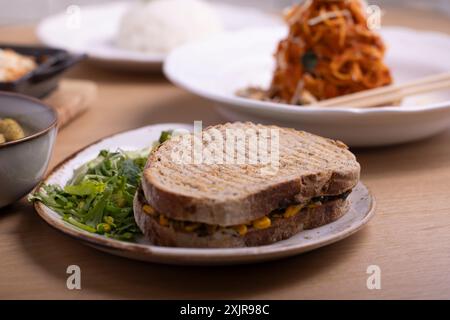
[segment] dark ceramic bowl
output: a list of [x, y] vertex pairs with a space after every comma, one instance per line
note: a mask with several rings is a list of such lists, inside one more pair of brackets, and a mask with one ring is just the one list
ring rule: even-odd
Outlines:
[[40, 98], [45, 97], [56, 88], [63, 73], [86, 57], [85, 55], [71, 54], [65, 50], [38, 46], [22, 46], [7, 44], [0, 44], [0, 49], [11, 49], [20, 54], [34, 57], [38, 65], [36, 69], [26, 74], [17, 80], [10, 82], [0, 82], [0, 90], [18, 93]]
[[29, 193], [39, 182], [45, 174], [49, 162], [56, 136], [57, 130], [57, 117], [53, 109], [36, 99], [13, 93], [0, 92], [0, 118], [12, 118], [18, 122], [24, 129], [26, 133], [26, 137], [18, 140], [0, 144], [0, 208], [12, 203]]

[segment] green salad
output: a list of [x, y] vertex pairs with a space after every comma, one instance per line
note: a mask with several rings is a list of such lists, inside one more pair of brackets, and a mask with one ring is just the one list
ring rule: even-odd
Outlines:
[[[133, 198], [140, 183], [140, 179], [149, 154], [149, 149], [137, 151], [112, 151], [102, 150], [97, 157], [75, 170], [73, 176], [64, 187], [56, 185], [43, 185], [33, 194], [29, 196], [29, 201], [39, 201], [61, 215], [64, 220], [81, 229], [116, 239], [131, 241], [141, 233], [135, 222], [133, 212]], [[163, 131], [157, 145], [171, 138], [172, 131]]]

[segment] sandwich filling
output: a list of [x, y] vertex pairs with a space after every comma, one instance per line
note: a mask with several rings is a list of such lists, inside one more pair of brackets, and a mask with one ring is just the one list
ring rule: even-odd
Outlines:
[[158, 212], [150, 205], [146, 202], [141, 189], [139, 193], [140, 202], [142, 205], [142, 211], [153, 218], [161, 226], [172, 228], [177, 231], [191, 233], [195, 233], [199, 236], [205, 236], [210, 235], [220, 230], [225, 232], [229, 232], [244, 236], [250, 231], [255, 230], [260, 230], [269, 228], [276, 219], [289, 219], [297, 215], [303, 211], [317, 208], [325, 204], [325, 203], [337, 200], [346, 200], [351, 192], [351, 189], [339, 195], [327, 196], [321, 196], [315, 197], [304, 203], [292, 205], [274, 210], [267, 215], [244, 224], [229, 226], [222, 226], [196, 222], [176, 220], [168, 217], [162, 213]]

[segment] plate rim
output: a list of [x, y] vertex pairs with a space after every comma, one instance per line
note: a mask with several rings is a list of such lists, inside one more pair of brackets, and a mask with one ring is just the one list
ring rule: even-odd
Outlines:
[[[387, 106], [380, 108], [357, 108], [341, 107], [325, 108], [317, 107], [299, 108], [295, 106], [284, 103], [279, 103], [267, 101], [259, 101], [231, 95], [212, 92], [191, 84], [180, 77], [181, 72], [176, 72], [176, 68], [172, 67], [173, 62], [180, 53], [191, 48], [215, 40], [211, 38], [186, 44], [179, 47], [170, 52], [163, 63], [163, 72], [166, 77], [177, 86], [186, 90], [196, 95], [207, 99], [216, 103], [226, 104], [228, 106], [255, 110], [262, 109], [272, 112], [282, 112], [285, 114], [294, 114], [299, 115], [329, 113], [334, 114], [349, 114], [357, 116], [372, 113], [387, 114], [423, 113], [437, 111], [435, 110], [450, 108], [450, 100], [429, 104], [417, 106]], [[382, 29], [384, 30], [412, 34], [416, 37], [432, 37], [450, 41], [450, 35], [442, 32], [417, 30], [406, 27], [398, 26], [389, 26]], [[226, 32], [222, 33], [217, 37], [228, 37], [231, 35], [242, 34], [250, 32], [259, 32], [263, 33], [266, 29], [272, 32], [280, 32], [287, 29], [284, 25], [277, 27], [255, 27], [233, 32]]]
[[[206, 263], [215, 264], [226, 264], [225, 258], [239, 258], [246, 257], [250, 262], [254, 260], [269, 260], [273, 254], [273, 259], [289, 256], [312, 250], [336, 242], [353, 234], [360, 230], [371, 220], [375, 213], [376, 209], [376, 201], [374, 196], [366, 185], [360, 181], [357, 183], [366, 189], [369, 196], [370, 205], [364, 217], [352, 228], [347, 228], [335, 234], [326, 236], [306, 245], [293, 244], [285, 247], [278, 247], [262, 246], [238, 248], [190, 248], [166, 247], [128, 242], [112, 239], [96, 234], [89, 233], [86, 231], [67, 225], [61, 217], [54, 211], [37, 200], [34, 204], [35, 210], [42, 219], [52, 227], [62, 233], [83, 243], [101, 250], [103, 248], [110, 253], [118, 254], [110, 251], [118, 251], [122, 253], [136, 253], [144, 256], [148, 259], [126, 256], [134, 259], [173, 264], [173, 259], [180, 258], [185, 260], [188, 255], [191, 261], [185, 261], [186, 264]], [[103, 137], [83, 147], [72, 153], [57, 164], [45, 177], [34, 190], [35, 192], [54, 175], [58, 173], [62, 168], [66, 164], [88, 148], [120, 135], [146, 128], [150, 128], [159, 125], [184, 125], [181, 123], [160, 123], [123, 131]], [[55, 218], [47, 213], [46, 209], [56, 213]]]

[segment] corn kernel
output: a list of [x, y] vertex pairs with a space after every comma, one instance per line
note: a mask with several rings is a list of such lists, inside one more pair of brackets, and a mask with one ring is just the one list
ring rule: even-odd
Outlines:
[[189, 224], [184, 227], [185, 231], [190, 232], [192, 232], [197, 229], [200, 225], [199, 223], [192, 223], [190, 224]]
[[97, 232], [102, 233], [109, 233], [111, 230], [111, 226], [109, 224], [105, 223], [101, 223], [99, 224], [98, 224], [96, 228], [97, 230]]
[[283, 215], [284, 218], [289, 218], [294, 216], [300, 212], [303, 206], [301, 205], [292, 205], [287, 208]]
[[159, 217], [159, 221], [160, 225], [164, 226], [168, 226], [169, 225], [169, 221], [168, 220], [164, 215], [160, 215]]
[[253, 221], [253, 227], [257, 229], [263, 229], [267, 228], [271, 226], [271, 220], [266, 216], [265, 216], [261, 218]]
[[322, 205], [321, 204], [320, 202], [314, 202], [316, 203], [312, 203], [308, 205], [308, 208], [316, 208]]
[[105, 216], [103, 219], [105, 223], [110, 224], [108, 225], [113, 225], [114, 223], [114, 218], [111, 216]]
[[239, 233], [239, 235], [244, 236], [247, 232], [248, 229], [246, 225], [244, 224], [240, 225], [238, 225], [233, 227], [233, 229]]
[[143, 211], [148, 214], [150, 215], [154, 215], [155, 214], [155, 210], [149, 205], [148, 206], [147, 204], [143, 206]]

